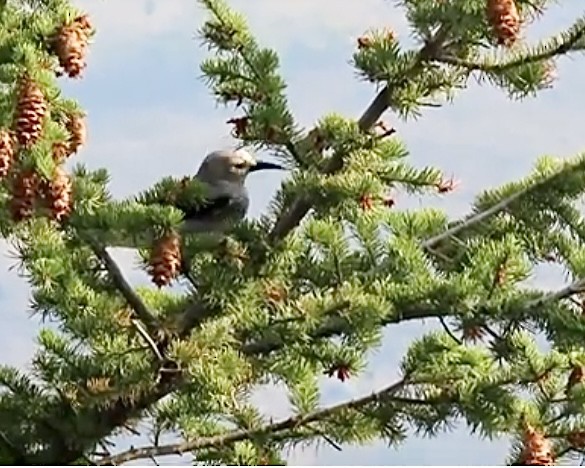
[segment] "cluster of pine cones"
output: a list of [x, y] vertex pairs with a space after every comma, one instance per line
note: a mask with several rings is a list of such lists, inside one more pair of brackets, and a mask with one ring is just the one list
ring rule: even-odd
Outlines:
[[[16, 222], [32, 217], [37, 208], [46, 208], [53, 219], [61, 221], [68, 217], [72, 208], [72, 185], [70, 177], [61, 165], [69, 156], [77, 152], [85, 144], [86, 138], [85, 116], [81, 113], [67, 115], [64, 123], [68, 134], [67, 140], [54, 142], [52, 149], [53, 157], [57, 166], [50, 180], [44, 180], [34, 169], [23, 167], [19, 157], [22, 151], [29, 150], [41, 139], [45, 121], [49, 113], [49, 104], [41, 86], [28, 72], [24, 72], [17, 83], [17, 101], [14, 121], [11, 128], [0, 128], [0, 178], [7, 178], [12, 197], [10, 201], [9, 209], [12, 219]], [[48, 41], [48, 49], [57, 56], [60, 66], [69, 77], [79, 77], [86, 66], [85, 60], [90, 36], [93, 28], [87, 15], [80, 15], [69, 23], [60, 27]]]
[[[58, 222], [67, 219], [72, 212], [73, 204], [72, 181], [62, 164], [68, 157], [78, 152], [86, 141], [85, 116], [80, 113], [67, 115], [62, 122], [69, 136], [64, 140], [52, 142], [52, 157], [57, 166], [50, 180], [45, 179], [35, 170], [21, 163], [20, 155], [33, 147], [41, 140], [46, 118], [50, 115], [49, 104], [41, 86], [29, 73], [23, 73], [17, 84], [17, 101], [14, 121], [11, 128], [0, 128], [0, 179], [6, 179], [11, 196], [8, 208], [9, 213], [14, 222], [20, 222], [34, 216], [39, 209]], [[80, 78], [86, 68], [86, 56], [88, 51], [89, 39], [93, 32], [93, 27], [88, 16], [84, 14], [60, 26], [47, 42], [47, 50], [57, 58], [59, 66], [55, 72], [57, 76], [65, 75], [71, 78]], [[149, 270], [154, 283], [160, 287], [167, 285], [178, 275], [181, 267], [181, 249], [179, 236], [170, 234], [156, 241], [152, 251]]]

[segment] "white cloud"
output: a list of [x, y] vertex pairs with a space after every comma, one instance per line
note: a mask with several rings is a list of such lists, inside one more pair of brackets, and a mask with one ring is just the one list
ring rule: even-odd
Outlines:
[[[229, 4], [248, 18], [253, 30], [265, 41], [269, 41], [269, 45], [287, 47], [293, 44], [302, 44], [306, 46], [321, 47], [333, 36], [341, 36], [354, 37], [373, 26], [388, 26], [399, 31], [405, 31], [405, 22], [401, 11], [387, 0], [341, 0], [334, 3], [323, 1], [301, 0], [280, 0], [276, 2], [269, 0], [235, 0]], [[167, 0], [160, 2], [145, 0], [125, 0], [114, 5], [105, 1], [97, 2], [90, 0], [78, 0], [74, 3], [90, 13], [98, 30], [97, 40], [115, 46], [123, 54], [124, 48], [137, 47], [144, 41], [166, 36], [190, 36], [199, 28], [208, 13], [194, 0]]]

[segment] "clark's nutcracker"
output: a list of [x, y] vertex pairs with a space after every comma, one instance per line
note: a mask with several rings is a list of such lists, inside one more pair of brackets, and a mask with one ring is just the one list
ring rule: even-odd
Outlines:
[[[281, 166], [274, 163], [256, 160], [250, 153], [243, 149], [215, 150], [205, 157], [195, 177], [207, 186], [207, 201], [197, 207], [185, 205], [175, 202], [174, 206], [184, 213], [184, 221], [181, 227], [181, 233], [222, 233], [245, 217], [249, 206], [249, 197], [245, 184], [246, 177], [249, 173], [266, 169], [285, 169]], [[120, 247], [135, 248], [148, 245], [152, 242], [147, 233], [118, 233], [110, 232], [106, 234], [109, 247]]]
[[202, 232], [224, 232], [231, 226], [245, 218], [249, 205], [249, 196], [245, 184], [246, 176], [252, 172], [268, 169], [284, 169], [280, 165], [269, 162], [256, 160], [251, 154], [243, 149], [234, 150], [220, 150], [209, 153], [203, 161], [195, 177], [207, 186], [208, 200], [201, 206], [195, 207], [175, 206], [184, 212], [185, 219], [182, 231], [187, 233]]

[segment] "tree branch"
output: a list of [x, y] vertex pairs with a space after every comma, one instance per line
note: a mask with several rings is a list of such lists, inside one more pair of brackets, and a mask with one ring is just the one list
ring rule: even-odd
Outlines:
[[469, 61], [455, 57], [449, 56], [440, 56], [436, 58], [436, 61], [465, 68], [470, 71], [480, 71], [486, 73], [502, 72], [523, 65], [549, 59], [555, 56], [566, 54], [574, 50], [572, 49], [578, 41], [585, 37], [585, 21], [582, 17], [567, 34], [567, 38], [559, 43], [555, 46], [544, 50], [540, 53], [532, 54], [511, 60], [505, 61], [500, 63], [478, 62]]
[[359, 409], [367, 405], [392, 396], [407, 384], [407, 380], [403, 379], [377, 392], [373, 393], [367, 396], [352, 400], [315, 411], [307, 414], [294, 416], [276, 423], [266, 425], [254, 430], [242, 429], [216, 436], [201, 438], [176, 444], [158, 446], [149, 446], [134, 448], [113, 456], [103, 458], [97, 461], [95, 465], [118, 465], [129, 461], [156, 456], [162, 456], [180, 454], [205, 448], [224, 446], [238, 441], [250, 439], [266, 434], [275, 434], [279, 432], [304, 426], [312, 422], [325, 419], [342, 410]]
[[103, 245], [89, 236], [84, 236], [84, 240], [89, 244], [95, 254], [104, 265], [116, 287], [124, 297], [140, 319], [151, 330], [157, 330], [160, 326], [159, 322], [155, 316], [137, 294], [124, 277], [122, 271]]
[[[393, 315], [386, 317], [381, 321], [380, 325], [384, 326], [396, 323], [414, 320], [441, 316], [445, 314], [444, 309], [429, 309], [427, 305], [417, 305]], [[243, 353], [251, 356], [268, 354], [281, 348], [285, 345], [285, 338], [272, 335], [270, 337], [249, 343], [243, 345], [241, 349]], [[340, 335], [351, 330], [348, 322], [341, 317], [336, 316], [329, 319], [309, 335], [311, 340], [316, 340], [330, 337]]]
[[[413, 305], [405, 310], [382, 319], [379, 325], [383, 326], [413, 320], [417, 320], [431, 318], [435, 317], [441, 319], [451, 314], [441, 308], [428, 308], [424, 303]], [[524, 308], [525, 312], [585, 291], [585, 279], [579, 279], [571, 284], [556, 291], [544, 293], [539, 297], [528, 302]], [[242, 345], [241, 350], [244, 354], [251, 356], [265, 355], [278, 350], [286, 344], [284, 337], [272, 336]], [[350, 329], [347, 322], [341, 317], [332, 317], [309, 335], [312, 340], [321, 339], [340, 335], [349, 331]], [[453, 337], [457, 342], [461, 341]]]
[[467, 217], [467, 218], [443, 232], [435, 236], [429, 238], [422, 242], [421, 246], [426, 250], [432, 249], [445, 240], [452, 237], [469, 228], [504, 210], [517, 201], [529, 194], [533, 193], [569, 172], [585, 169], [585, 160], [575, 165], [566, 167], [551, 176], [547, 177], [536, 183], [524, 188], [509, 196], [487, 209]]
[[[292, 418], [256, 431], [238, 431], [225, 435], [212, 437], [170, 446], [138, 448], [115, 456], [101, 459], [98, 464], [102, 465], [120, 463], [134, 459], [174, 453], [243, 440], [265, 431], [284, 430], [295, 424], [305, 424], [323, 417], [338, 409], [356, 407], [381, 397], [379, 393], [363, 399], [354, 401], [305, 416]], [[103, 437], [122, 424], [129, 418], [136, 415], [176, 389], [176, 381], [162, 380], [152, 391], [131, 402], [120, 400], [116, 402], [108, 409], [97, 412], [94, 419], [98, 421], [99, 433], [95, 434], [96, 439]], [[126, 281], [116, 263], [102, 246], [89, 242], [95, 253], [104, 264], [110, 273], [114, 283], [145, 325], [155, 328], [159, 325], [157, 320]], [[270, 235], [270, 240], [274, 241], [283, 237], [297, 225], [311, 208], [311, 203], [301, 198], [296, 200], [285, 214], [279, 219]], [[390, 106], [392, 88], [388, 86], [381, 90], [359, 120], [360, 128], [369, 129]], [[452, 228], [440, 235], [425, 242], [429, 247], [471, 226], [504, 209], [524, 194], [516, 194], [512, 200], [494, 206], [482, 214], [472, 216], [463, 223]], [[80, 458], [86, 448], [79, 446], [53, 454], [49, 449], [49, 457], [39, 457], [47, 464], [68, 464]], [[314, 333], [314, 337], [325, 337], [343, 333], [348, 326], [343, 320], [336, 318], [327, 322]], [[244, 346], [243, 351], [249, 354], [262, 354], [281, 348], [284, 343], [279, 341], [253, 343]], [[183, 334], [209, 316], [210, 312], [193, 306], [184, 323]], [[432, 311], [422, 309], [410, 311], [400, 316], [390, 318], [383, 325], [401, 321], [438, 315]], [[421, 65], [424, 54], [428, 54], [425, 59], [436, 59], [436, 44], [430, 43], [421, 50], [421, 60], [415, 64], [415, 69]], [[329, 162], [326, 171], [336, 172], [342, 165], [341, 155], [335, 155]], [[404, 81], [410, 80], [410, 74], [406, 74]]]
[[[358, 121], [359, 128], [363, 131], [367, 131], [379, 120], [381, 116], [390, 106], [393, 87], [397, 87], [408, 80], [413, 73], [417, 72], [425, 61], [435, 56], [445, 40], [448, 31], [447, 27], [441, 27], [436, 33], [420, 50], [417, 58], [410, 69], [405, 73], [400, 82], [386, 85], [377, 95], [362, 115]], [[288, 211], [279, 218], [269, 236], [269, 241], [273, 242], [286, 236], [293, 228], [299, 224], [302, 219], [312, 207], [312, 202], [304, 197], [298, 197], [292, 204]], [[338, 154], [334, 154], [330, 159], [323, 172], [326, 174], [334, 173], [340, 170], [343, 164], [342, 155]]]
[[583, 278], [577, 280], [563, 288], [543, 295], [543, 296], [532, 301], [527, 304], [526, 308], [527, 310], [532, 309], [539, 308], [547, 304], [564, 299], [568, 298], [573, 295], [581, 293], [585, 291], [585, 279]]

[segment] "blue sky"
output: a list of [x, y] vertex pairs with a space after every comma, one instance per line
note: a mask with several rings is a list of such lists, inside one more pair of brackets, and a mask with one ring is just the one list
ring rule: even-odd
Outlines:
[[[194, 34], [205, 18], [195, 0], [77, 0], [76, 4], [90, 13], [98, 30], [85, 79], [78, 82], [64, 81], [65, 92], [79, 100], [89, 114], [89, 144], [74, 161], [82, 161], [92, 168], [107, 167], [112, 175], [111, 189], [116, 196], [126, 196], [146, 187], [165, 175], [181, 175], [194, 172], [207, 151], [232, 144], [226, 120], [233, 115], [227, 110], [218, 108], [200, 78], [198, 64], [206, 55]], [[568, 158], [585, 148], [582, 113], [585, 97], [581, 94], [585, 63], [577, 57], [560, 59], [556, 87], [543, 93], [536, 99], [510, 103], [504, 94], [487, 86], [473, 85], [457, 97], [452, 105], [429, 110], [418, 121], [402, 122], [389, 115], [385, 118], [398, 128], [398, 136], [408, 144], [414, 165], [434, 165], [463, 182], [457, 193], [429, 201], [456, 216], [465, 213], [475, 192], [526, 175], [537, 157], [544, 154]], [[260, 41], [280, 51], [283, 74], [288, 81], [291, 106], [300, 124], [310, 127], [322, 114], [333, 111], [357, 118], [376, 92], [370, 85], [357, 81], [348, 61], [355, 46], [355, 39], [370, 27], [387, 26], [397, 31], [400, 38], [408, 41], [408, 30], [401, 10], [388, 0], [237, 0], [231, 4], [245, 14]], [[382, 444], [344, 449], [341, 453], [325, 448], [291, 453], [291, 463], [329, 465], [433, 464], [484, 465], [503, 463], [507, 449], [506, 441], [479, 441], [462, 428], [432, 440], [412, 438], [396, 450]], [[25, 367], [34, 349], [34, 336], [39, 324], [27, 314], [28, 292], [25, 282], [7, 267], [15, 262], [7, 256], [11, 249], [2, 243], [3, 267], [0, 271], [0, 340], [4, 345], [3, 361]], [[393, 379], [399, 361], [410, 340], [434, 323], [389, 327], [383, 347], [374, 354], [369, 367], [360, 378], [348, 382], [324, 381], [324, 405], [379, 389]], [[582, 13], [576, 2], [565, 1], [553, 8], [541, 23], [532, 26], [529, 35], [531, 39], [561, 30]], [[261, 213], [280, 181], [279, 174], [249, 178], [252, 197], [251, 216]], [[285, 416], [288, 410], [284, 394], [276, 388], [262, 389], [256, 399], [267, 414]], [[146, 277], [136, 270], [132, 251], [115, 251], [131, 281], [143, 283]], [[558, 286], [559, 276], [549, 273], [535, 279], [549, 287]], [[406, 200], [398, 197], [398, 208], [422, 206], [423, 200]]]

